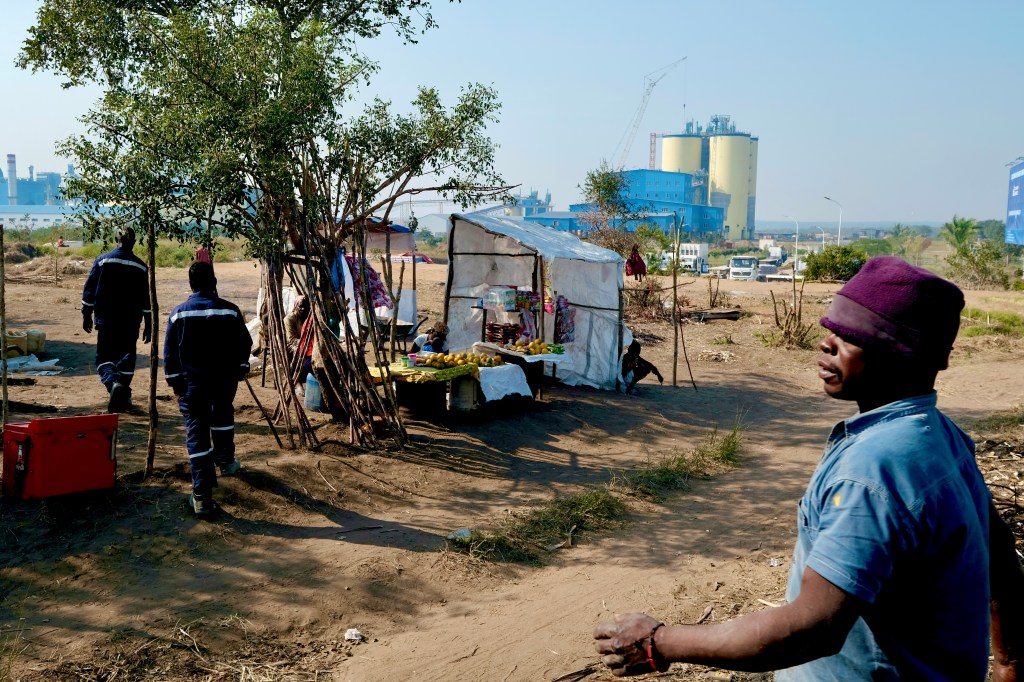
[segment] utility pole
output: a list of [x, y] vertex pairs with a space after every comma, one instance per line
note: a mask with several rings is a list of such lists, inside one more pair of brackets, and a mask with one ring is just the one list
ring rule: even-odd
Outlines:
[[672, 386], [677, 388], [677, 377], [679, 334], [678, 303], [678, 294], [677, 290], [678, 282], [680, 239], [680, 221], [677, 213], [673, 210], [673, 235], [674, 253], [671, 261], [672, 271], [672, 318], [674, 334], [672, 374]]

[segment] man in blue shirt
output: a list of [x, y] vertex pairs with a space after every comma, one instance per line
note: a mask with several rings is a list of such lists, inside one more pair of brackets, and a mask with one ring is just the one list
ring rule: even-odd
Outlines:
[[776, 681], [922, 680], [979, 681], [986, 679], [991, 626], [994, 681], [1017, 681], [1024, 649], [1024, 576], [1014, 551], [1014, 537], [999, 517], [973, 458], [972, 440], [936, 408], [935, 377], [947, 364], [964, 303], [962, 293], [951, 283], [893, 257], [872, 258], [836, 296], [821, 323], [831, 333], [820, 343], [819, 374], [827, 396], [857, 402], [859, 413], [833, 427], [824, 455], [798, 507], [798, 530], [785, 605], [716, 625], [667, 627], [645, 614], [624, 614], [594, 630], [598, 651], [616, 676], [665, 670], [673, 660], [744, 670], [777, 670]]
[[251, 338], [241, 313], [236, 305], [218, 297], [212, 265], [198, 260], [189, 267], [189, 282], [194, 294], [170, 312], [164, 348], [164, 376], [177, 397], [186, 428], [186, 448], [189, 455], [193, 492], [189, 499], [189, 507], [198, 517], [207, 518], [217, 509], [211, 494], [217, 484], [215, 467], [219, 467], [222, 476], [234, 476], [241, 467], [235, 459], [233, 405], [238, 383], [248, 374]]
[[91, 333], [95, 324], [97, 332], [96, 369], [109, 395], [107, 411], [111, 413], [128, 409], [131, 403], [131, 386], [136, 362], [136, 345], [139, 335], [140, 323], [144, 323], [143, 342], [150, 343], [152, 330], [148, 274], [148, 268], [132, 251], [135, 244], [135, 234], [133, 228], [124, 228], [118, 231], [116, 248], [97, 257], [84, 286], [82, 298], [83, 328], [86, 333]]

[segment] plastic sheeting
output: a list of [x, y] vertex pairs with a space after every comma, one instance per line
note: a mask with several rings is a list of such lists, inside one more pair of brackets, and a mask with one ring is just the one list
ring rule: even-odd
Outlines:
[[[447, 291], [447, 323], [450, 329], [448, 340], [451, 348], [468, 347], [481, 339], [484, 311], [475, 307], [491, 285], [506, 285], [540, 290], [543, 263], [544, 287], [565, 296], [575, 309], [575, 341], [565, 344], [565, 353], [571, 357], [571, 368], [559, 369], [558, 378], [568, 385], [587, 385], [604, 389], [615, 389], [621, 352], [618, 347], [621, 322], [619, 304], [623, 278], [624, 259], [617, 253], [582, 241], [570, 234], [525, 221], [474, 214], [452, 214], [449, 221], [449, 285]], [[518, 323], [519, 314], [487, 310], [487, 321]], [[555, 326], [553, 314], [544, 315], [545, 340], [552, 341]]]
[[[389, 233], [383, 228], [373, 227], [366, 232], [366, 257], [379, 272], [382, 267], [381, 258], [386, 257], [390, 250], [392, 261], [395, 255], [416, 251], [415, 233], [408, 228], [398, 225], [392, 225]], [[406, 264], [398, 306], [398, 320], [414, 323], [418, 318], [416, 294], [413, 284], [411, 258]], [[378, 306], [375, 310], [377, 317], [389, 319], [396, 314], [393, 309]], [[401, 269], [401, 263], [393, 263], [393, 293], [397, 293], [399, 273]]]
[[479, 380], [481, 391], [486, 401], [495, 401], [511, 395], [517, 395], [532, 398], [533, 394], [529, 386], [522, 368], [517, 365], [510, 364], [496, 367], [481, 367], [479, 371]]

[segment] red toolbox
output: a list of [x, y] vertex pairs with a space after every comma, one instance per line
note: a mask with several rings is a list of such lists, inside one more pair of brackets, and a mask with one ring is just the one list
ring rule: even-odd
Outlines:
[[9, 423], [3, 433], [3, 473], [2, 488], [4, 495], [24, 499], [42, 498], [89, 490], [114, 488], [116, 473], [116, 448], [118, 421], [117, 413], [89, 416], [37, 419], [27, 422]]

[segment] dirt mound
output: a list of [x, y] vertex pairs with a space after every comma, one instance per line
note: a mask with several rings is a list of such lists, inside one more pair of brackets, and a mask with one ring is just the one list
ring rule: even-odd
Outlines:
[[55, 266], [53, 256], [42, 256], [24, 260], [12, 260], [9, 253], [6, 262], [14, 264], [14, 268], [8, 271], [10, 281], [25, 281], [53, 279], [56, 270], [58, 276], [80, 276], [89, 273], [90, 265], [80, 256], [59, 257]]
[[40, 249], [29, 243], [16, 242], [5, 246], [4, 251], [4, 258], [6, 263], [16, 264], [26, 262], [40, 255], [41, 253]]

